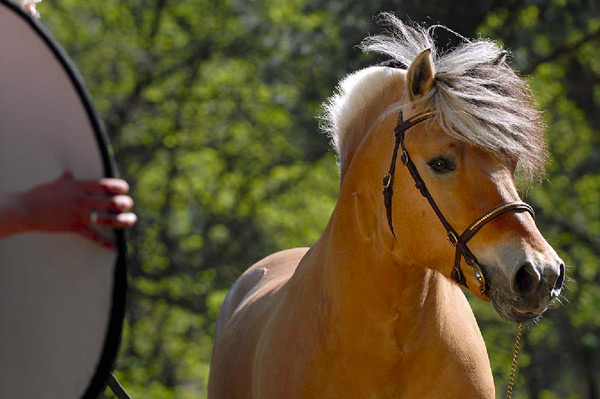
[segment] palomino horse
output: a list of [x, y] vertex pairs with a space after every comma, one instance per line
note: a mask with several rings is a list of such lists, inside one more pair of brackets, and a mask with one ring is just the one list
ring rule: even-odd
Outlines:
[[338, 202], [324, 233], [312, 247], [287, 250], [269, 256], [248, 269], [230, 290], [219, 315], [209, 383], [209, 399], [339, 398], [494, 398], [494, 384], [485, 345], [470, 307], [459, 285], [465, 285], [477, 296], [490, 301], [501, 316], [512, 321], [527, 321], [541, 314], [560, 291], [564, 277], [564, 264], [536, 228], [530, 206], [520, 201], [514, 178], [515, 168], [529, 178], [544, 168], [545, 148], [540, 117], [527, 86], [505, 63], [505, 53], [489, 40], [469, 41], [442, 55], [437, 54], [429, 30], [404, 25], [392, 15], [383, 15], [392, 26], [392, 35], [368, 38], [362, 48], [385, 53], [408, 70], [381, 66], [364, 69], [342, 80], [339, 92], [325, 105], [328, 128], [339, 157], [342, 180]]

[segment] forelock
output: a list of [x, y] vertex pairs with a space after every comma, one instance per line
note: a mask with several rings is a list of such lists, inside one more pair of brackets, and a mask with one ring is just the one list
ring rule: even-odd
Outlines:
[[[487, 39], [467, 40], [454, 49], [441, 53], [436, 47], [431, 28], [427, 29], [418, 25], [406, 25], [390, 13], [384, 13], [378, 18], [390, 28], [385, 34], [369, 37], [360, 44], [363, 50], [384, 54], [407, 68], [419, 53], [430, 48], [436, 71], [435, 83], [431, 93], [425, 95], [422, 106], [436, 111], [435, 119], [443, 130], [452, 137], [479, 147], [517, 162], [518, 167], [527, 178], [541, 177], [544, 170], [547, 153], [542, 119], [534, 98], [527, 84], [504, 62], [498, 63], [505, 51], [497, 44]], [[403, 104], [397, 107], [408, 106]]]

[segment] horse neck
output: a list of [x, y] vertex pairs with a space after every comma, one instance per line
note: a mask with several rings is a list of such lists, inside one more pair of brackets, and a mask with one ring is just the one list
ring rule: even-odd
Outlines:
[[[439, 273], [410, 263], [409, 258], [400, 256], [396, 252], [392, 258], [391, 250], [393, 238], [388, 230], [383, 208], [379, 182], [364, 181], [366, 171], [354, 174], [351, 170], [342, 187], [337, 206], [322, 237], [311, 249], [300, 265], [291, 283], [301, 288], [303, 300], [310, 301], [297, 306], [308, 307], [307, 312], [317, 316], [322, 324], [336, 326], [335, 330], [344, 336], [325, 338], [341, 340], [340, 345], [364, 346], [377, 345], [386, 351], [392, 348], [381, 345], [383, 336], [393, 345], [401, 345], [405, 342], [417, 339], [419, 332], [413, 327], [424, 324], [414, 322], [435, 311], [440, 287]], [[355, 334], [363, 335], [357, 342]], [[366, 338], [365, 329], [369, 331]]]

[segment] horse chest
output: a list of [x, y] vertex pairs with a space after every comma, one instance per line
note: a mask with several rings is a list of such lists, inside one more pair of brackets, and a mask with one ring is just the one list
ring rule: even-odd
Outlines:
[[377, 398], [470, 398], [489, 399], [494, 397], [494, 386], [483, 340], [474, 342], [474, 346], [462, 347], [459, 342], [462, 338], [466, 345], [472, 338], [469, 325], [457, 332], [464, 333], [463, 337], [422, 337], [422, 342], [399, 344], [391, 332], [378, 336], [382, 331], [357, 330], [355, 334], [349, 334], [346, 340], [331, 339], [326, 342], [315, 338], [314, 330], [312, 334], [295, 329], [293, 333], [281, 329], [262, 341], [269, 347], [259, 346], [260, 355], [257, 359], [254, 379], [255, 399], [280, 398], [346, 398], [350, 399]]

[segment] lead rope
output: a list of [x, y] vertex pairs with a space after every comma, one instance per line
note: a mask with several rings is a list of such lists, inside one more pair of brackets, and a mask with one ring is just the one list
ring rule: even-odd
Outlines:
[[507, 391], [506, 395], [506, 399], [512, 399], [513, 388], [514, 382], [516, 375], [516, 370], [518, 355], [519, 353], [520, 341], [522, 333], [522, 323], [519, 323], [518, 328], [514, 349], [514, 352], [512, 360], [510, 375], [509, 375]]

